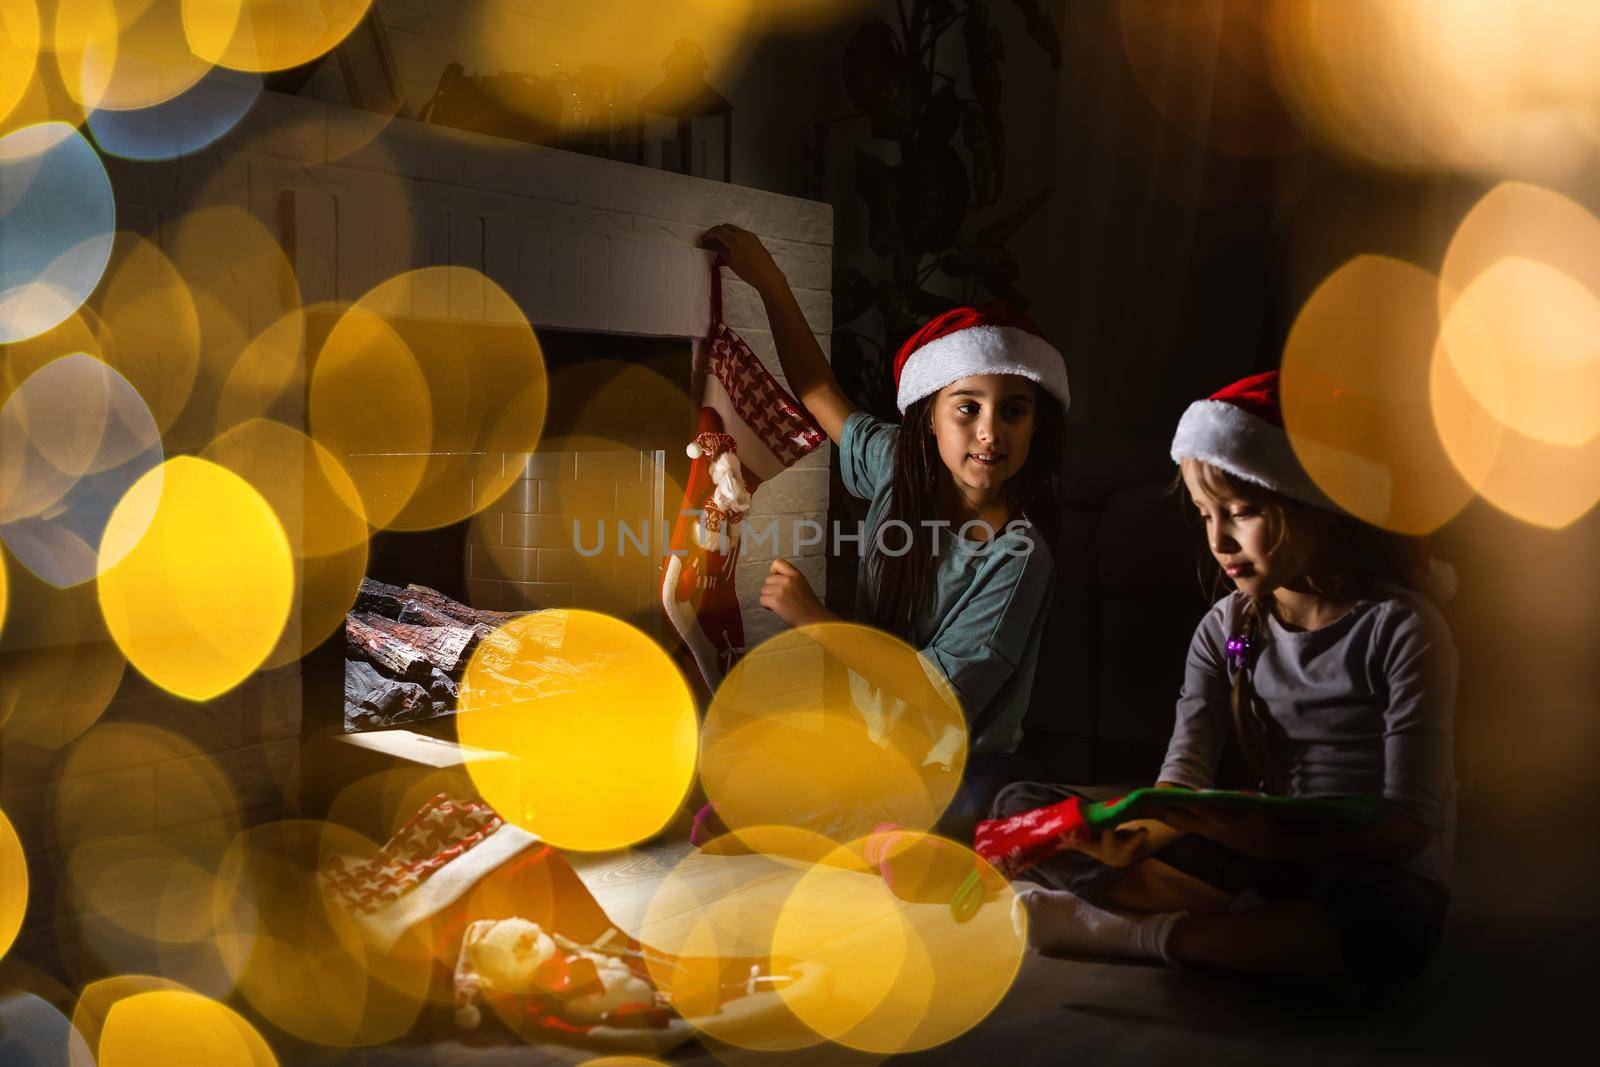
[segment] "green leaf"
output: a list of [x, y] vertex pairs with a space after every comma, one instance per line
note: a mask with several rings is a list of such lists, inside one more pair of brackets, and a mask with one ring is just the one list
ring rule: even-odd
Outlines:
[[987, 9], [981, 6], [972, 6], [963, 22], [963, 28], [971, 83], [974, 94], [986, 113], [998, 118], [1003, 84], [1000, 65], [1005, 58], [1003, 42], [998, 29]]
[[1030, 308], [1030, 301], [1019, 291], [1007, 281], [997, 278], [981, 278], [983, 286], [995, 297], [1004, 301], [1012, 306], [1016, 311], [1025, 313]]
[[918, 288], [911, 296], [911, 306], [917, 313], [919, 317], [930, 319], [959, 305], [948, 297]]
[[928, 148], [948, 144], [955, 135], [962, 122], [962, 116], [968, 106], [960, 100], [953, 84], [947, 83], [931, 96], [917, 125], [916, 138], [919, 147]]
[[1061, 47], [1057, 30], [1039, 0], [1012, 0], [1023, 13], [1027, 30], [1032, 38], [1050, 57], [1052, 69], [1059, 70], [1061, 66]]
[[894, 169], [899, 187], [899, 236], [902, 247], [917, 255], [936, 253], [953, 242], [967, 211], [971, 194], [970, 183], [965, 164], [954, 148], [946, 144], [918, 152]]
[[[980, 189], [980, 200], [985, 204], [996, 201], [1004, 185], [1005, 159], [1003, 121], [1000, 109], [1003, 85], [1001, 66], [1005, 56], [1001, 35], [986, 7], [972, 6], [963, 22], [970, 81], [979, 112], [976, 121], [981, 127], [981, 137], [987, 144], [988, 186]], [[975, 131], [966, 134], [969, 147], [980, 134]]]
[[973, 163], [974, 207], [985, 207], [997, 202], [1004, 180], [1004, 168], [1005, 158], [1002, 126], [992, 127], [981, 106], [970, 103], [965, 111], [962, 127], [963, 140]]
[[880, 97], [893, 91], [898, 85], [903, 58], [901, 43], [896, 31], [883, 20], [873, 19], [861, 24], [847, 46], [843, 58], [844, 85], [850, 101], [860, 112], [870, 114]]
[[1053, 190], [1046, 188], [1037, 192], [1014, 211], [1008, 215], [987, 224], [979, 231], [973, 243], [980, 248], [1004, 245], [1027, 221], [1050, 196]]
[[890, 255], [894, 250], [899, 223], [900, 190], [893, 171], [884, 161], [866, 151], [857, 150], [856, 189], [869, 211], [869, 245], [874, 253], [880, 257]]
[[875, 285], [860, 269], [848, 268], [834, 268], [832, 284], [833, 320], [835, 327], [842, 327], [871, 308], [877, 299], [877, 290]]
[[886, 282], [879, 286], [879, 308], [885, 324], [885, 335], [889, 342], [887, 349], [895, 352], [919, 327], [922, 321], [917, 311], [914, 287], [905, 287]]

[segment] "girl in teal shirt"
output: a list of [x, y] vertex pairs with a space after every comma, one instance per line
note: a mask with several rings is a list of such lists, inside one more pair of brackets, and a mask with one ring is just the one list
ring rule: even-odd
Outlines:
[[[705, 243], [763, 299], [788, 387], [839, 448], [843, 483], [852, 494], [870, 502], [863, 534], [856, 621], [874, 624], [908, 642], [958, 697], [968, 724], [969, 758], [963, 785], [942, 827], [952, 834], [964, 833], [1007, 779], [1021, 734], [1055, 575], [1051, 553], [1034, 520], [1052, 520], [1062, 425], [1069, 395], [1063, 357], [1028, 320], [1000, 304], [954, 309], [933, 320], [902, 346], [893, 366], [901, 424], [883, 421], [855, 408], [838, 384], [780, 269], [755, 234], [725, 223], [706, 232]], [[793, 627], [836, 620], [792, 563], [774, 559], [761, 593], [761, 603]], [[909, 704], [939, 699], [930, 682], [925, 693], [904, 695]], [[851, 648], [827, 649], [849, 665]]]

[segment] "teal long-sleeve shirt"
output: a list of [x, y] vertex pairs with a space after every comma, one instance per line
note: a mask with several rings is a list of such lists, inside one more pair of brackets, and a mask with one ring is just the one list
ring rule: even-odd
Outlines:
[[[926, 671], [936, 671], [956, 693], [970, 727], [969, 757], [1013, 751], [1021, 740], [1056, 570], [1049, 550], [1031, 523], [1018, 519], [986, 542], [963, 538], [948, 525], [937, 528], [937, 565], [927, 601], [914, 619], [913, 633], [897, 635], [918, 649]], [[873, 619], [875, 604], [870, 571], [873, 541], [889, 504], [895, 442], [901, 427], [857, 410], [847, 420], [840, 438], [840, 465], [844, 485], [851, 494], [870, 502], [862, 542], [862, 562], [858, 576], [857, 622]], [[904, 544], [904, 534], [890, 529], [881, 536], [892, 551]]]

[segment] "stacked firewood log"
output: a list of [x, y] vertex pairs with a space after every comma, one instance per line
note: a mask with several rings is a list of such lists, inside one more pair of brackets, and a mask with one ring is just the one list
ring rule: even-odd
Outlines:
[[[527, 640], [503, 631], [506, 624], [527, 614], [474, 609], [419, 584], [402, 587], [364, 578], [355, 603], [346, 620], [345, 731], [349, 732], [394, 726], [450, 714], [456, 709], [462, 672], [482, 645], [481, 662], [496, 670], [511, 670]], [[522, 627], [537, 635], [549, 627]]]

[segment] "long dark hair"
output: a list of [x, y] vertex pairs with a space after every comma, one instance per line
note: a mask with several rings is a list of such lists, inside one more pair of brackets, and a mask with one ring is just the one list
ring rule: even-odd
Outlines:
[[[1192, 470], [1203, 492], [1216, 499], [1246, 498], [1259, 507], [1266, 525], [1269, 557], [1283, 553], [1293, 538], [1309, 537], [1310, 543], [1298, 546], [1307, 560], [1303, 578], [1317, 595], [1338, 599], [1356, 599], [1369, 595], [1379, 582], [1413, 585], [1426, 554], [1423, 541], [1388, 533], [1346, 514], [1326, 511], [1248, 482], [1209, 462], [1186, 458], [1174, 483], [1174, 491], [1188, 496], [1182, 472]], [[1251, 786], [1272, 795], [1284, 795], [1288, 785], [1272, 751], [1270, 719], [1256, 696], [1250, 670], [1270, 632], [1266, 623], [1276, 603], [1271, 594], [1246, 597], [1239, 614], [1238, 633], [1226, 636], [1242, 638], [1246, 650], [1231, 684], [1231, 708], [1239, 753]], [[1219, 599], [1225, 577], [1207, 548], [1198, 557], [1202, 587], [1209, 586], [1210, 601]]]
[[[909, 635], [927, 596], [937, 561], [933, 545], [935, 530], [922, 522], [935, 520], [938, 480], [942, 467], [931, 423], [937, 392], [912, 403], [905, 412], [896, 442], [889, 501], [878, 529], [897, 519], [911, 532], [909, 550], [900, 553], [899, 533], [889, 535], [884, 545], [893, 551], [877, 552], [877, 530], [871, 531], [869, 570], [874, 590], [874, 620], [876, 626], [902, 636]], [[1038, 528], [1042, 540], [1053, 552], [1059, 515], [1059, 473], [1064, 412], [1059, 400], [1036, 385], [1035, 422], [1027, 460], [1004, 486], [1010, 504]]]

